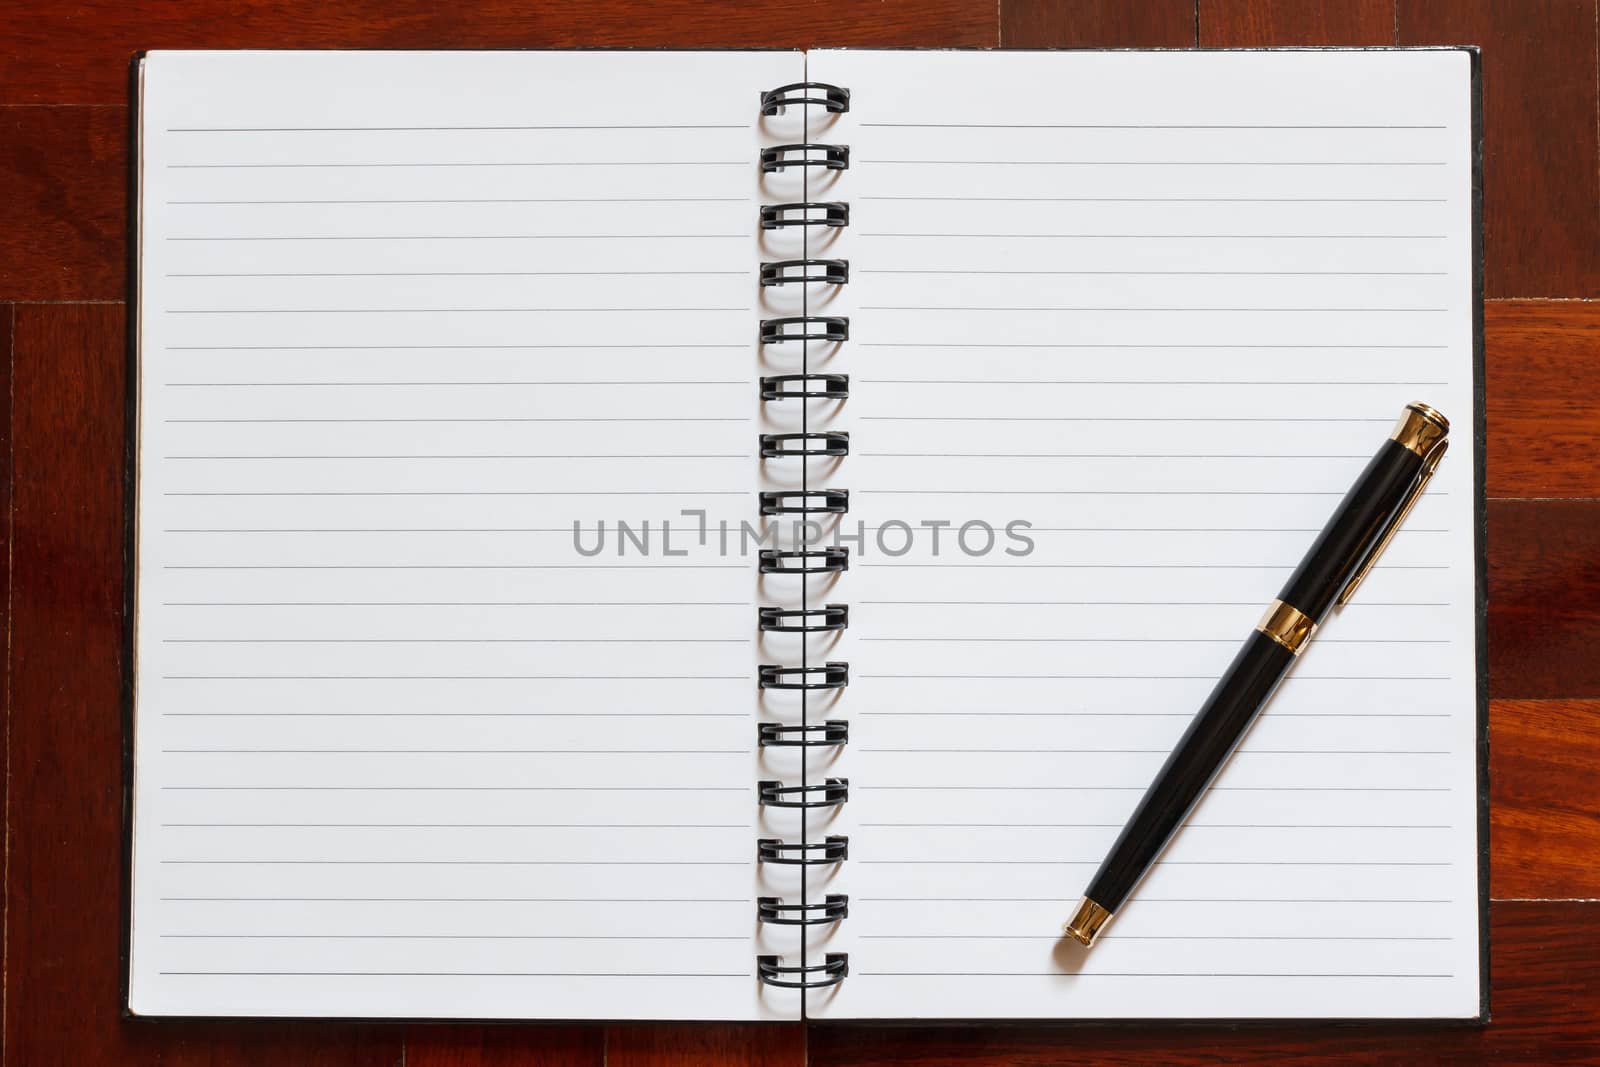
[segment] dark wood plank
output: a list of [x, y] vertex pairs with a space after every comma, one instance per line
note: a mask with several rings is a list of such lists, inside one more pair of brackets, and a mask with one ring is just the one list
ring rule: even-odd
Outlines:
[[834, 0], [749, 0], [735, 4], [707, 4], [697, 0], [663, 0], [647, 5], [628, 3], [597, 4], [587, 0], [484, 0], [471, 4], [436, 3], [432, 0], [371, 0], [315, 6], [296, 0], [194, 0], [179, 4], [155, 0], [96, 0], [67, 4], [36, 4], [7, 0], [0, 7], [0, 103], [113, 104], [125, 102], [128, 63], [136, 50], [174, 48], [378, 48], [749, 47], [992, 46], [997, 42], [996, 6], [957, 0], [883, 0], [866, 11]]
[[1488, 624], [1491, 696], [1503, 699], [1586, 698], [1600, 696], [1600, 657], [1594, 653], [1600, 638], [1600, 510], [1600, 500], [1545, 500], [1537, 501], [1491, 501], [1488, 508], [1489, 602]]
[[599, 1025], [563, 1026], [467, 1025], [410, 1026], [405, 1031], [404, 1067], [601, 1067], [605, 1062], [605, 1028]]
[[807, 1067], [805, 1026], [798, 1024], [693, 1024], [685, 1025], [617, 1026], [608, 1030], [605, 1067], [701, 1067], [710, 1063], [732, 1067]]
[[400, 1056], [400, 1031], [369, 1026], [174, 1024], [119, 1019], [122, 825], [121, 706], [124, 314], [116, 305], [29, 305], [15, 309], [11, 384], [14, 476], [10, 669], [11, 712], [8, 729], [5, 1027], [8, 1062], [18, 1064], [309, 1064], [321, 1067], [386, 1067]]
[[1397, 19], [1400, 44], [1476, 44], [1482, 46], [1485, 132], [1484, 203], [1487, 295], [1491, 297], [1600, 296], [1600, 175], [1597, 171], [1596, 0], [1548, 0], [1505, 3], [1494, 0], [1399, 0]]
[[113, 300], [124, 297], [124, 240], [127, 185], [126, 150], [127, 111], [123, 108], [28, 108], [0, 107], [0, 301]]
[[1600, 303], [1580, 301], [1490, 301], [1486, 307], [1487, 490], [1491, 497], [1559, 497], [1600, 496], [1600, 468], [1593, 460], [1600, 448], [1600, 406], [1594, 402], [1595, 383], [1600, 380]]
[[1307, 3], [1302, 0], [1199, 0], [1198, 19], [1200, 45], [1207, 47], [1251, 47], [1333, 45], [1389, 45], [1395, 43], [1394, 0], [1337, 0], [1327, 3]]
[[1600, 869], [1594, 861], [1600, 854], [1600, 701], [1496, 701], [1491, 708], [1491, 890], [1495, 897], [1600, 899]]
[[1486, 1027], [1379, 1024], [1335, 1028], [1295, 1024], [1202, 1028], [1139, 1025], [1099, 1028], [880, 1026], [814, 1026], [810, 1035], [811, 1067], [951, 1067], [976, 1063], [1028, 1067], [1071, 1062], [1076, 1065], [1193, 1064], [1256, 1064], [1282, 1067], [1353, 1064], [1521, 1064], [1594, 1063], [1600, 1056], [1600, 954], [1592, 950], [1600, 935], [1600, 905], [1589, 902], [1506, 902], [1492, 906], [1492, 1024]]
[[1192, 47], [1197, 43], [1195, 0], [1145, 0], [1136, 4], [1123, 0], [1000, 0], [1001, 46], [1011, 48], [1120, 47]]

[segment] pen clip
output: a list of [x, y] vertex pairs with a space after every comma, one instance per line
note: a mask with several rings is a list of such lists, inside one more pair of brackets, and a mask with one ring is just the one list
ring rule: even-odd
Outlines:
[[1339, 607], [1345, 606], [1369, 574], [1379, 557], [1389, 545], [1400, 527], [1412, 510], [1433, 476], [1448, 447], [1448, 437], [1442, 437], [1424, 459], [1418, 478], [1406, 497], [1389, 521], [1376, 544], [1339, 595], [1336, 602]]

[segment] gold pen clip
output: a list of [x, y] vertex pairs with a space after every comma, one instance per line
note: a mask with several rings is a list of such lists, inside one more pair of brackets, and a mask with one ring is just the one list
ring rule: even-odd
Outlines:
[[1346, 605], [1367, 576], [1412, 510], [1433, 476], [1448, 447], [1448, 438], [1441, 435], [1424, 456], [1422, 468], [1413, 487], [1384, 530], [1376, 545], [1339, 595], [1336, 602], [1339, 607]]

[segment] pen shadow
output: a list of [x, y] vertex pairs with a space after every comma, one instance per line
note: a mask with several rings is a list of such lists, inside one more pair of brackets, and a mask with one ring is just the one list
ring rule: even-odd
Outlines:
[[1072, 975], [1080, 973], [1087, 961], [1090, 949], [1063, 933], [1053, 944], [1051, 950], [1051, 960], [1055, 972]]

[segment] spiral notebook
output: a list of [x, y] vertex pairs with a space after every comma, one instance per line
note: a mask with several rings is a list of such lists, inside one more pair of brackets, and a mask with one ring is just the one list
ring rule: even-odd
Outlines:
[[1484, 1015], [1481, 450], [1456, 448], [1356, 601], [1330, 623], [1132, 902], [1092, 953], [1061, 941], [1060, 927], [1110, 841], [1218, 673], [1407, 401], [1433, 403], [1478, 441], [1475, 53], [1442, 49], [1218, 52], [153, 52], [137, 61], [132, 573], [129, 1011], [141, 1015], [547, 1019], [1472, 1018]]

